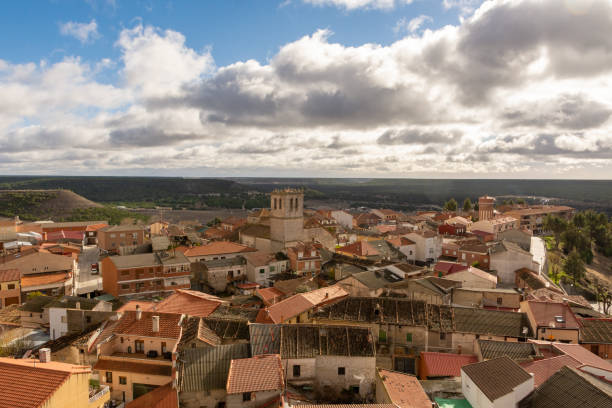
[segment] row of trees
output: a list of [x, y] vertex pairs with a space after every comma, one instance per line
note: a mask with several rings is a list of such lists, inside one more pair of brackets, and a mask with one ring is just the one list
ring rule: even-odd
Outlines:
[[[473, 204], [470, 198], [465, 198], [463, 202], [462, 208], [463, 212], [468, 212], [472, 210], [478, 210], [478, 204], [477, 202]], [[456, 211], [458, 207], [458, 202], [453, 198], [445, 202], [443, 209], [447, 211]], [[501, 201], [501, 205], [514, 205], [515, 202], [512, 199], [508, 200]], [[519, 198], [516, 202], [518, 204], [522, 204], [522, 205], [526, 204], [525, 199]]]

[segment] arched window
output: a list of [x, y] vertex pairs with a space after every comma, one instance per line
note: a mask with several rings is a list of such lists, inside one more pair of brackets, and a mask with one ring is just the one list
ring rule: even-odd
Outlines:
[[279, 198], [279, 209], [282, 209], [282, 202], [283, 202], [282, 198]]
[[278, 199], [274, 198], [274, 209], [277, 209], [277, 200]]

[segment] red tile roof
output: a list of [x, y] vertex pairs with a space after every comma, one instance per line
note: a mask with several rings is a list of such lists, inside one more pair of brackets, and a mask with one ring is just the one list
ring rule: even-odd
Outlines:
[[328, 303], [348, 296], [348, 292], [336, 284], [332, 286], [322, 288], [305, 293], [297, 294], [272, 305], [267, 308], [268, 316], [273, 322], [277, 324], [308, 311], [316, 306], [320, 306]]
[[134, 311], [135, 311], [137, 306], [139, 307], [141, 311], [147, 311], [152, 309], [155, 305], [155, 303], [151, 301], [140, 301], [132, 300], [130, 301], [129, 301], [118, 309], [117, 312]]
[[131, 373], [138, 373], [150, 375], [171, 377], [172, 373], [172, 366], [170, 365], [155, 364], [149, 363], [142, 363], [126, 360], [128, 359], [120, 360], [113, 360], [101, 358], [96, 363], [93, 368], [94, 370], [101, 371], [111, 371]]
[[446, 262], [437, 262], [434, 266], [434, 270], [437, 272], [441, 272], [444, 274], [448, 274], [468, 269], [468, 267], [469, 266], [456, 263]]
[[374, 247], [366, 241], [358, 241], [354, 243], [337, 249], [336, 250], [337, 253], [348, 254], [352, 255], [365, 257], [366, 256], [379, 256], [380, 252]]
[[553, 343], [553, 347], [559, 351], [573, 358], [583, 364], [598, 368], [612, 372], [612, 364], [596, 355], [585, 348], [578, 344]]
[[279, 355], [262, 355], [251, 358], [232, 360], [229, 371], [226, 390], [228, 394], [275, 390], [282, 390], [284, 382], [281, 360]]
[[206, 294], [205, 293], [191, 290], [179, 289], [156, 306], [154, 310], [165, 313], [176, 313], [199, 317], [207, 317], [223, 302], [218, 297]]
[[172, 382], [170, 382], [163, 386], [155, 388], [155, 389], [128, 403], [124, 408], [178, 408], [178, 397], [177, 390], [172, 388]]
[[4, 270], [0, 270], [0, 282], [20, 281], [21, 274], [19, 270], [17, 269], [6, 269]]
[[562, 355], [558, 356], [519, 364], [529, 373], [534, 374], [534, 386], [538, 387], [559, 370], [563, 367], [566, 366], [577, 368], [583, 364], [568, 355]]
[[285, 294], [279, 290], [273, 287], [268, 288], [261, 288], [256, 290], [255, 294], [259, 297], [267, 304], [272, 304], [276, 302], [281, 298], [285, 296]]
[[431, 408], [432, 404], [423, 389], [417, 378], [413, 376], [399, 372], [382, 369], [378, 369], [378, 374], [387, 393], [391, 401], [399, 408]]
[[81, 231], [74, 231], [65, 230], [59, 231], [50, 232], [46, 233], [45, 241], [54, 241], [62, 239], [66, 239], [81, 240], [84, 238], [85, 233]]
[[[181, 314], [152, 312], [151, 311], [143, 312], [141, 318], [137, 320], [137, 312], [133, 311], [127, 311], [118, 321], [118, 325], [114, 328], [113, 333], [118, 334], [125, 334], [172, 339], [179, 339], [181, 331], [179, 324], [181, 318]], [[159, 332], [153, 332], [153, 323], [152, 316], [159, 316], [160, 320], [159, 324], [160, 328]]]
[[21, 408], [32, 408], [42, 406], [72, 374], [91, 373], [90, 367], [78, 366], [57, 362], [41, 363], [37, 360], [29, 359], [0, 358], [0, 403], [0, 407]]
[[108, 226], [108, 224], [104, 223], [100, 223], [102, 224], [95, 224], [89, 225], [86, 227], [86, 231], [90, 232], [92, 231], [96, 231], [100, 229], [104, 228]]
[[184, 252], [187, 257], [203, 256], [216, 255], [238, 253], [249, 252], [253, 252], [257, 250], [250, 247], [227, 241], [216, 241], [205, 245], [193, 247], [188, 249]]
[[[527, 304], [535, 321], [537, 326], [563, 328], [580, 329], [580, 324], [568, 305], [563, 303], [553, 302], [528, 301]], [[556, 316], [562, 316], [564, 321], [560, 322], [556, 321]]]
[[428, 376], [435, 377], [461, 377], [461, 367], [470, 364], [478, 362], [478, 358], [474, 355], [431, 352], [421, 352], [420, 356], [423, 364], [425, 365]]

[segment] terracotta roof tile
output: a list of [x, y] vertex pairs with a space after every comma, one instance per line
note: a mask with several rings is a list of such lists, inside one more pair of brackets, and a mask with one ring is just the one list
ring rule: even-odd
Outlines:
[[131, 300], [126, 303], [117, 310], [117, 312], [134, 311], [135, 311], [137, 306], [139, 307], [141, 311], [148, 311], [152, 309], [155, 305], [155, 303], [151, 301], [141, 301]]
[[530, 374], [508, 357], [500, 357], [498, 358], [489, 360], [464, 366], [462, 370], [474, 383], [487, 398], [492, 402], [512, 392], [518, 386], [528, 381], [532, 378]]
[[[126, 334], [173, 339], [179, 339], [181, 331], [179, 324], [181, 318], [181, 314], [152, 312], [142, 312], [141, 318], [137, 320], [137, 312], [133, 311], [127, 311], [118, 321], [118, 325], [114, 328], [113, 333], [118, 334]], [[159, 332], [153, 332], [153, 316], [159, 316], [160, 320], [159, 324], [160, 328]]]
[[177, 390], [172, 388], [172, 382], [170, 382], [163, 386], [155, 388], [155, 389], [135, 399], [127, 404], [124, 408], [178, 408], [178, 395]]
[[131, 373], [140, 373], [149, 375], [164, 376], [170, 377], [172, 374], [172, 365], [166, 365], [146, 363], [142, 363], [125, 360], [116, 360], [104, 359], [102, 358], [95, 363], [93, 369], [99, 371], [113, 371]]
[[596, 355], [585, 348], [578, 344], [553, 343], [553, 347], [565, 354], [568, 355], [583, 364], [598, 368], [612, 372], [612, 364]]
[[226, 389], [228, 394], [232, 394], [250, 392], [276, 390], [282, 390], [284, 382], [281, 360], [279, 355], [260, 355], [253, 358], [232, 360], [230, 367]]
[[447, 274], [464, 270], [468, 269], [468, 267], [469, 266], [456, 263], [446, 262], [437, 262], [434, 266], [434, 270], [437, 272], [442, 272], [443, 274]]
[[217, 297], [196, 291], [190, 290], [179, 289], [156, 306], [154, 310], [165, 313], [177, 313], [200, 317], [207, 317], [223, 302]]
[[25, 275], [29, 274], [46, 273], [62, 271], [68, 271], [72, 270], [74, 261], [72, 257], [61, 255], [52, 254], [47, 252], [33, 252], [7, 262], [3, 265], [3, 269], [18, 269]]
[[20, 281], [21, 274], [19, 270], [17, 269], [3, 269], [5, 270], [0, 270], [0, 282]]
[[461, 377], [461, 366], [478, 362], [478, 358], [474, 355], [459, 354], [432, 352], [421, 352], [420, 356], [422, 362], [426, 367], [428, 376], [435, 377]]
[[216, 241], [209, 244], [190, 248], [185, 251], [185, 255], [188, 257], [227, 254], [235, 253], [252, 252], [256, 251], [255, 249], [250, 247], [227, 241]]
[[261, 288], [256, 290], [256, 296], [260, 297], [264, 302], [264, 303], [271, 304], [276, 302], [286, 295], [279, 290], [273, 287], [268, 288]]
[[21, 287], [29, 287], [48, 284], [64, 282], [71, 278], [71, 273], [59, 272], [57, 273], [50, 273], [34, 275], [23, 276], [21, 279]]
[[580, 333], [580, 343], [601, 343], [612, 344], [612, 319], [608, 318], [585, 318], [580, 320], [582, 325], [582, 329]]
[[399, 372], [382, 369], [378, 369], [378, 375], [381, 377], [383, 385], [389, 397], [395, 406], [401, 408], [431, 408], [432, 404], [416, 377]]
[[381, 256], [380, 252], [374, 247], [366, 241], [358, 241], [354, 243], [337, 249], [336, 250], [337, 253], [354, 255], [357, 256]]
[[576, 368], [582, 365], [581, 363], [568, 355], [562, 355], [558, 356], [531, 362], [521, 363], [520, 365], [529, 373], [534, 374], [534, 383], [535, 387], [538, 387], [559, 370], [565, 366], [575, 367]]
[[0, 403], [0, 407], [23, 408], [39, 407], [52, 396], [59, 387], [73, 374], [91, 372], [91, 368], [57, 362], [41, 363], [37, 360], [31, 359], [22, 359], [0, 358]]
[[[528, 301], [527, 304], [535, 321], [538, 326], [564, 328], [571, 328], [576, 329], [580, 328], [580, 324], [568, 305], [563, 303], [551, 302]], [[563, 316], [563, 322], [556, 320], [556, 316]]]

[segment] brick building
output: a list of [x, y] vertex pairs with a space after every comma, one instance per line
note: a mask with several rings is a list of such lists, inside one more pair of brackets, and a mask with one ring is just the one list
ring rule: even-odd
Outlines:
[[113, 253], [122, 254], [128, 253], [138, 246], [144, 244], [144, 238], [145, 230], [142, 226], [128, 225], [120, 225], [118, 226], [108, 226], [97, 231], [98, 239], [98, 245], [100, 249]]
[[304, 243], [300, 242], [294, 247], [287, 249], [287, 255], [290, 261], [291, 268], [295, 274], [299, 275], [310, 274], [314, 276], [320, 272], [321, 268], [321, 257], [317, 247], [310, 243]]
[[4, 308], [13, 304], [20, 304], [20, 294], [21, 289], [20, 284], [21, 274], [18, 269], [9, 269], [7, 270], [0, 270], [0, 308]]

